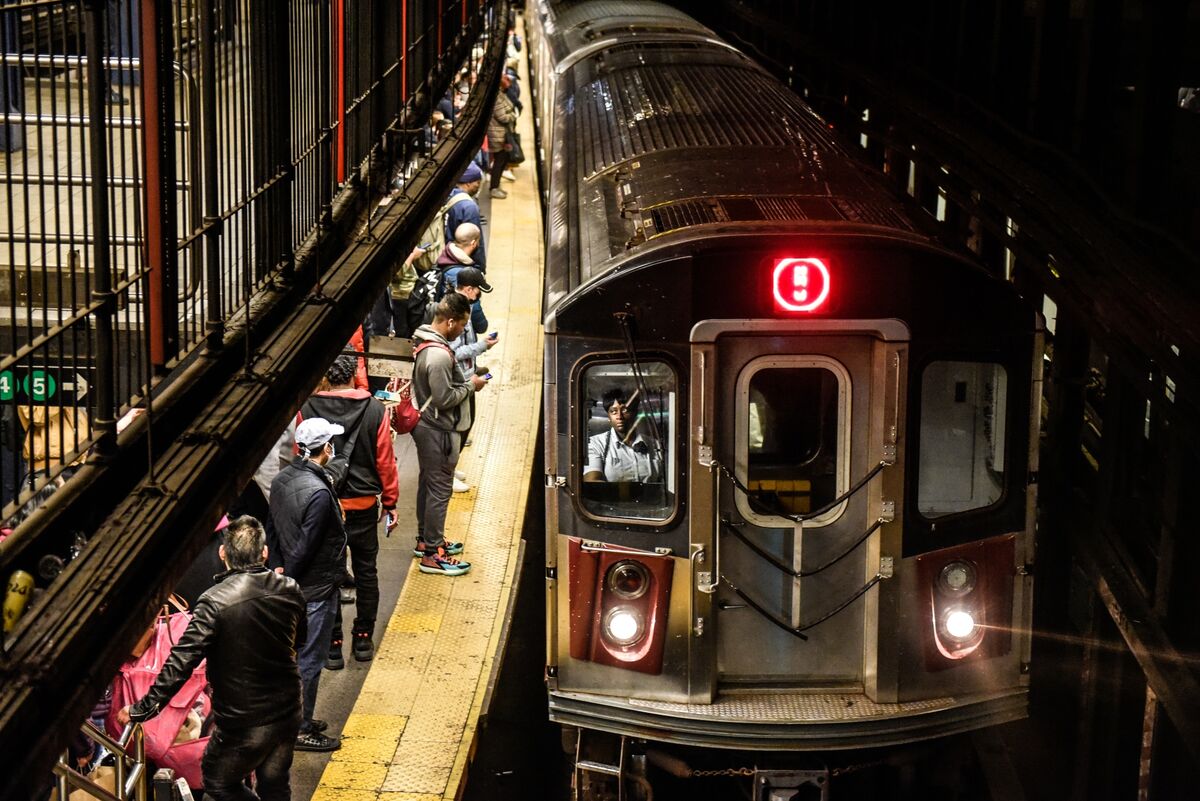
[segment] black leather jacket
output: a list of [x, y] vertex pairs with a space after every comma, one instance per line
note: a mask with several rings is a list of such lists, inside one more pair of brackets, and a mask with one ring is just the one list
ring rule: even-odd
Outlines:
[[193, 611], [193, 621], [188, 625], [149, 692], [130, 708], [130, 717], [137, 722], [155, 716], [178, 691], [202, 659], [207, 658], [207, 674], [212, 693], [213, 714], [219, 728], [236, 729], [279, 722], [291, 716], [299, 720], [301, 713], [301, 692], [296, 650], [306, 637], [306, 606], [296, 581], [261, 566], [244, 570], [230, 570], [217, 585], [202, 594]]

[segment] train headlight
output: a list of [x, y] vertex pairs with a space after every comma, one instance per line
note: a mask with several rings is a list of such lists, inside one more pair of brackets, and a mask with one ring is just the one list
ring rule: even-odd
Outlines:
[[974, 617], [970, 612], [960, 609], [956, 609], [949, 612], [944, 619], [944, 629], [949, 636], [957, 640], [964, 641], [970, 639], [977, 631], [977, 626]]
[[616, 563], [608, 572], [607, 583], [610, 590], [619, 597], [626, 600], [634, 600], [645, 594], [650, 584], [650, 576], [645, 566], [638, 562], [626, 560]]
[[957, 596], [963, 595], [974, 589], [976, 582], [976, 569], [972, 563], [965, 561], [953, 561], [946, 564], [938, 574], [938, 585], [947, 594]]
[[610, 610], [604, 618], [603, 628], [606, 638], [614, 644], [623, 647], [635, 644], [642, 638], [645, 632], [644, 618], [638, 611], [626, 606], [619, 606]]

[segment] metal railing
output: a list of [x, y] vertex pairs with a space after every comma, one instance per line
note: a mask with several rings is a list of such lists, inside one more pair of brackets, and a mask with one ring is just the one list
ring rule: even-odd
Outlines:
[[108, 461], [114, 452], [117, 421], [132, 408], [152, 406], [155, 388], [202, 346], [218, 349], [230, 320], [250, 318], [255, 292], [278, 279], [316, 281], [325, 268], [314, 245], [329, 234], [340, 197], [389, 171], [380, 165], [418, 161], [425, 148], [406, 115], [430, 104], [437, 82], [463, 57], [463, 38], [487, 12], [486, 0], [435, 0], [383, 4], [338, 0], [279, 2], [174, 0], [151, 4], [122, 0], [0, 0], [0, 519], [84, 460]]
[[[143, 732], [140, 724], [131, 723], [126, 726], [119, 740], [114, 740], [89, 721], [85, 721], [80, 728], [83, 735], [97, 743], [114, 756], [115, 786], [112, 792], [72, 767], [69, 752], [63, 752], [54, 768], [58, 801], [66, 801], [73, 790], [81, 789], [93, 796], [108, 801], [147, 800], [147, 770]], [[128, 753], [131, 744], [133, 753]]]

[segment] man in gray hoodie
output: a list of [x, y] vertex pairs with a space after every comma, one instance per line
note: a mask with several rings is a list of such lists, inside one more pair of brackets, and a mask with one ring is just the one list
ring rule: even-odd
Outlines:
[[487, 379], [476, 375], [464, 377], [459, 370], [449, 343], [459, 337], [465, 329], [470, 312], [470, 300], [455, 291], [445, 296], [436, 306], [432, 322], [417, 329], [414, 335], [415, 362], [412, 383], [413, 403], [421, 412], [420, 421], [412, 432], [418, 455], [419, 473], [416, 506], [418, 541], [414, 554], [421, 556], [420, 571], [429, 574], [460, 575], [470, 570], [470, 563], [451, 558], [463, 550], [462, 543], [448, 540], [443, 529], [460, 451], [460, 433], [471, 425], [469, 397], [487, 385]]

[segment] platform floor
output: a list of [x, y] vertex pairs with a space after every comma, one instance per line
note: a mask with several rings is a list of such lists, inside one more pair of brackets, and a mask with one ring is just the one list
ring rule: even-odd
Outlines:
[[[401, 524], [384, 545], [380, 558], [385, 610], [400, 585], [392, 616], [376, 633], [378, 652], [372, 663], [355, 663], [347, 650], [347, 670], [323, 673], [317, 711], [343, 739], [342, 749], [330, 755], [297, 753], [293, 776], [293, 797], [318, 801], [384, 799], [395, 801], [430, 801], [457, 798], [472, 753], [480, 712], [485, 706], [502, 651], [503, 635], [519, 566], [521, 533], [537, 438], [541, 398], [542, 345], [540, 311], [543, 248], [539, 200], [531, 162], [517, 169], [518, 181], [503, 183], [510, 197], [490, 202], [487, 276], [495, 291], [483, 297], [491, 331], [500, 331], [500, 342], [481, 360], [495, 377], [477, 399], [477, 422], [460, 465], [473, 489], [453, 497], [447, 521], [447, 536], [464, 541], [472, 572], [456, 578], [420, 574], [410, 551], [415, 533], [412, 504], [416, 480], [416, 460], [409, 436], [399, 438], [396, 446], [401, 468]], [[534, 140], [528, 102], [517, 127], [526, 143]], [[353, 708], [340, 726], [346, 703], [356, 694]], [[311, 778], [319, 768], [322, 774], [314, 790]]]

